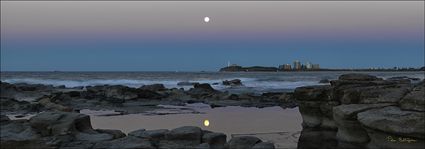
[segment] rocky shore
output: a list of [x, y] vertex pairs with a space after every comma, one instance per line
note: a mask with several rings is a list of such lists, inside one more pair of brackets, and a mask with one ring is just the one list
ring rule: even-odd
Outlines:
[[407, 149], [422, 149], [425, 145], [425, 123], [424, 125], [425, 112], [424, 81], [414, 84], [407, 78], [401, 77], [384, 80], [373, 76], [362, 74], [347, 74], [339, 77], [339, 79], [331, 81], [330, 85], [310, 86], [297, 88], [294, 93], [294, 97], [299, 101], [299, 109], [303, 119], [303, 130], [299, 139], [298, 148], [349, 148], [394, 149], [406, 148]]
[[[205, 103], [212, 107], [233, 106], [258, 107], [263, 107], [280, 106], [284, 108], [298, 106], [292, 97], [292, 93], [277, 92], [265, 93], [259, 95], [250, 93], [244, 94], [234, 94], [213, 89], [210, 84], [204, 84], [189, 82], [182, 82], [179, 84], [194, 86], [188, 90], [173, 88], [166, 88], [161, 84], [146, 85], [138, 88], [133, 88], [120, 85], [107, 85], [66, 88], [62, 86], [57, 87], [48, 85], [34, 84], [12, 84], [1, 82], [1, 112], [5, 114], [16, 114], [35, 113], [43, 111], [79, 111], [83, 109], [100, 110], [113, 110], [123, 114], [142, 113], [151, 110], [161, 108], [157, 105], [183, 105], [193, 103]], [[235, 86], [239, 86], [243, 85], [239, 79], [229, 80], [222, 81], [224, 85]]]
[[[397, 77], [386, 79], [364, 74], [345, 74], [334, 80], [320, 81], [325, 85], [298, 87], [293, 93], [277, 92], [258, 94], [237, 94], [216, 90], [209, 85], [195, 82], [180, 82], [181, 86], [193, 86], [189, 89], [166, 88], [161, 84], [146, 85], [138, 88], [134, 88], [118, 85], [108, 85], [67, 88], [63, 86], [59, 86], [24, 84], [12, 84], [1, 82], [1, 148], [171, 148], [193, 148], [262, 149], [275, 148], [272, 142], [264, 142], [256, 137], [244, 136], [231, 138], [229, 142], [224, 134], [210, 131], [191, 126], [185, 126], [169, 130], [164, 129], [154, 130], [147, 130], [141, 129], [125, 134], [118, 130], [93, 129], [90, 120], [90, 116], [79, 113], [83, 109], [100, 110], [112, 110], [122, 114], [143, 113], [150, 110], [164, 108], [158, 105], [184, 105], [190, 103], [205, 103], [212, 107], [231, 106], [263, 107], [278, 106], [285, 108], [298, 106], [303, 119], [303, 128], [298, 143], [298, 149], [305, 149], [315, 148], [322, 149], [329, 148], [342, 149], [349, 148], [392, 149], [404, 148], [408, 149], [423, 148], [425, 144], [425, 112], [424, 81], [405, 77]], [[28, 113], [37, 114], [27, 120], [11, 120], [6, 115], [15, 114], [19, 115]], [[222, 85], [235, 86], [243, 86], [243, 82], [236, 80], [223, 80]]]
[[[233, 149], [274, 149], [274, 143], [264, 142], [258, 138], [251, 136], [232, 137], [227, 143], [226, 134], [208, 131], [192, 126], [185, 126], [169, 130], [164, 129], [154, 130], [141, 129], [125, 134], [119, 130], [92, 129], [89, 115], [79, 114], [81, 110], [87, 109], [96, 110], [112, 110], [124, 114], [142, 113], [151, 110], [164, 108], [159, 105], [182, 105], [190, 103], [203, 103], [208, 104], [212, 107], [231, 106], [266, 107], [270, 106], [293, 107], [297, 106], [292, 97], [292, 93], [266, 93], [258, 95], [252, 94], [233, 94], [216, 90], [209, 85], [193, 82], [186, 83], [182, 82], [180, 86], [189, 85], [194, 86], [188, 90], [173, 88], [169, 89], [160, 84], [145, 85], [139, 88], [134, 88], [118, 85], [108, 85], [67, 88], [63, 86], [56, 86], [36, 84], [12, 84], [1, 82], [1, 148], [103, 148], [143, 148], [150, 149], [159, 148], [178, 149], [185, 148], [208, 149], [218, 149], [222, 148]], [[222, 81], [224, 85], [235, 86], [243, 85], [239, 79]], [[29, 114], [37, 114], [29, 119], [11, 120], [6, 115], [14, 114], [16, 118]]]
[[203, 130], [197, 127], [191, 126], [185, 126], [169, 130], [165, 129], [151, 130], [141, 129], [125, 134], [119, 130], [99, 129], [93, 129], [88, 115], [70, 112], [43, 112], [27, 120], [10, 120], [7, 116], [1, 115], [1, 148], [36, 148], [43, 149], [50, 148], [73, 149], [155, 149], [179, 149], [183, 148], [206, 149], [274, 149], [274, 143], [264, 142], [257, 138], [251, 136], [233, 137], [227, 142], [225, 134]]

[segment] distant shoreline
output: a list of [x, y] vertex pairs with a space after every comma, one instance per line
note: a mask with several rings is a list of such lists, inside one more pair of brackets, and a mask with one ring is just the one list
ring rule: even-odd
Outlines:
[[44, 73], [121, 73], [125, 72], [134, 73], [182, 73], [230, 73], [234, 72], [247, 73], [254, 72], [258, 73], [265, 72], [313, 72], [334, 72], [338, 71], [345, 72], [417, 72], [424, 71], [425, 73], [425, 70], [418, 69], [412, 70], [379, 70], [359, 69], [322, 69], [318, 70], [287, 70], [281, 71], [283, 70], [273, 71], [0, 71], [0, 73], [33, 73], [37, 72]]
[[387, 69], [383, 68], [381, 69], [331, 69], [327, 68], [315, 69], [290, 69], [284, 70], [286, 69], [280, 69], [276, 67], [271, 67], [255, 66], [249, 67], [233, 66], [229, 66], [220, 69], [219, 72], [314, 72], [333, 71], [343, 71], [362, 72], [410, 72], [425, 71], [425, 67], [417, 68], [412, 68], [392, 69]]
[[240, 72], [244, 73], [255, 72], [335, 72], [339, 71], [344, 72], [416, 72], [425, 71], [425, 70], [419, 70], [421, 69], [415, 70], [338, 70], [334, 69], [332, 70], [328, 70], [322, 69], [324, 70], [289, 70], [281, 71], [283, 70], [273, 71], [218, 71], [221, 72]]

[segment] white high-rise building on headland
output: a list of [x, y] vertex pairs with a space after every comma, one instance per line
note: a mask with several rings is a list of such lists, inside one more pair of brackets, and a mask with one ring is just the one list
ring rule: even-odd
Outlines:
[[312, 69], [312, 63], [308, 62], [307, 61], [305, 67], [306, 65], [306, 69]]
[[301, 62], [297, 60], [295, 62], [294, 60], [294, 65], [293, 69], [297, 70], [301, 70]]
[[320, 69], [320, 68], [319, 64], [313, 64], [312, 66], [313, 67], [311, 68], [316, 70]]

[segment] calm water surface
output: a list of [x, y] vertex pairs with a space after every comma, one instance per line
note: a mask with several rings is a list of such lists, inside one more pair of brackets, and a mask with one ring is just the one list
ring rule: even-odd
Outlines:
[[[126, 133], [143, 128], [148, 130], [157, 129], [171, 129], [183, 126], [197, 126], [203, 129], [227, 134], [229, 140], [232, 136], [243, 135], [251, 135], [256, 136], [264, 140], [276, 143], [276, 147], [295, 148], [298, 140], [299, 134], [302, 129], [302, 118], [297, 108], [289, 109], [283, 109], [280, 107], [256, 108], [238, 107], [233, 106], [231, 107], [207, 108], [201, 108], [197, 110], [205, 114], [181, 114], [159, 115], [152, 115], [136, 114], [113, 116], [91, 116], [92, 124], [94, 128], [111, 129], [119, 129]], [[209, 126], [204, 125], [205, 120], [209, 120]]]

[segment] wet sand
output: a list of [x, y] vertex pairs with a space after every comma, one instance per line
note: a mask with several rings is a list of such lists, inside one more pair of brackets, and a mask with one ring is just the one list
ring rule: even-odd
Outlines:
[[[193, 108], [202, 114], [180, 114], [156, 115], [135, 114], [112, 116], [101, 116], [91, 115], [91, 121], [94, 128], [111, 129], [117, 129], [126, 133], [143, 128], [148, 130], [157, 129], [171, 129], [183, 126], [197, 126], [203, 129], [210, 130], [216, 132], [221, 132], [227, 134], [229, 140], [232, 136], [249, 135], [254, 135], [262, 139], [276, 143], [276, 147], [285, 148], [295, 148], [298, 140], [299, 134], [302, 129], [302, 118], [297, 108], [289, 109], [283, 109], [280, 107], [256, 108], [252, 107], [226, 107], [215, 108], [203, 107], [199, 107]], [[205, 126], [205, 120], [208, 120], [209, 125]], [[164, 110], [157, 112], [159, 113], [164, 112]], [[175, 110], [169, 110], [177, 113]]]

